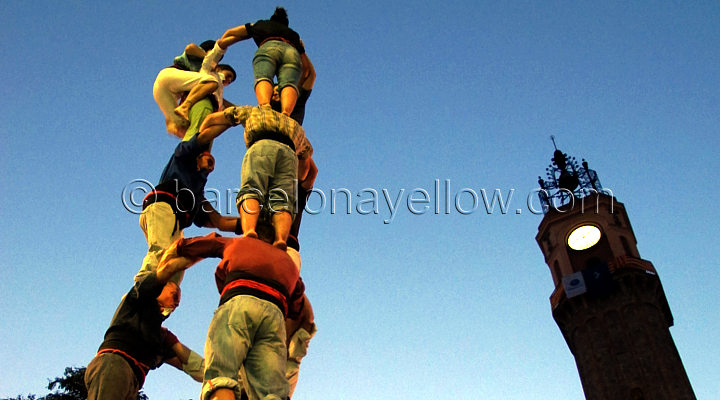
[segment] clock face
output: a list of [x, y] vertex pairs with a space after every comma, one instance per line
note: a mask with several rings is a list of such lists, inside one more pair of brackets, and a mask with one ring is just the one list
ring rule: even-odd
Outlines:
[[570, 235], [568, 236], [567, 243], [570, 248], [574, 250], [585, 250], [595, 245], [601, 239], [601, 232], [598, 227], [589, 224], [580, 226], [571, 231]]

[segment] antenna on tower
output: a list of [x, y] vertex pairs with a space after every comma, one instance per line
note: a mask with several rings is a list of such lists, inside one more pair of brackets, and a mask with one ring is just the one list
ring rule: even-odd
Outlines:
[[555, 149], [551, 161], [553, 163], [546, 168], [546, 173], [547, 179], [538, 178], [538, 182], [542, 190], [538, 194], [545, 213], [550, 208], [565, 205], [570, 203], [576, 198], [582, 198], [590, 194], [602, 191], [602, 187], [597, 177], [596, 172], [590, 169], [586, 161], [583, 159], [582, 166], [578, 164], [575, 158], [568, 155], [558, 149], [554, 135], [550, 135], [551, 140]]

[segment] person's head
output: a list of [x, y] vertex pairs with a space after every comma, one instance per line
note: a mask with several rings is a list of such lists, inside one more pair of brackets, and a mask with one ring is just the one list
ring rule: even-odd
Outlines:
[[172, 310], [179, 306], [181, 294], [180, 287], [174, 282], [170, 281], [166, 283], [157, 299], [158, 305], [163, 309], [168, 309]]
[[282, 7], [277, 7], [274, 12], [274, 13], [269, 20], [274, 21], [284, 25], [287, 26], [289, 25], [289, 22], [286, 10]]
[[280, 93], [279, 86], [276, 84], [274, 84], [273, 87], [273, 91], [271, 100], [275, 102], [280, 102]]
[[197, 158], [197, 167], [198, 171], [203, 171], [209, 173], [214, 170], [215, 163], [215, 159], [209, 151], [203, 151]]
[[272, 224], [269, 219], [261, 215], [257, 223], [256, 227], [256, 231], [258, 235], [258, 238], [270, 244], [274, 243], [275, 235], [275, 230]]
[[207, 40], [203, 42], [198, 46], [201, 48], [206, 52], [208, 52], [213, 49], [215, 44], [215, 40]]
[[235, 80], [237, 75], [234, 69], [230, 65], [226, 64], [217, 64], [216, 70], [221, 77], [223, 86], [227, 86]]

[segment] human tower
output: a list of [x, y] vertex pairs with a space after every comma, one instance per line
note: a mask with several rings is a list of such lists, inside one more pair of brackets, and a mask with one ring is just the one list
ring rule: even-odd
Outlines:
[[[290, 28], [286, 10], [278, 6], [270, 18], [228, 29], [218, 40], [186, 45], [185, 51], [157, 75], [152, 94], [164, 116], [167, 131], [181, 139], [161, 174], [160, 181], [144, 199], [140, 222], [149, 248], [132, 286], [119, 305], [95, 357], [87, 367], [85, 378], [89, 399], [136, 399], [148, 372], [166, 362], [182, 370], [202, 384], [201, 399], [290, 399], [297, 382], [299, 365], [316, 330], [313, 313], [299, 275], [301, 263], [298, 236], [302, 211], [317, 174], [312, 148], [302, 127], [306, 102], [312, 90], [316, 74], [298, 34]], [[179, 304], [181, 284], [185, 270], [207, 256], [221, 259], [214, 274], [221, 300], [209, 327], [203, 357], [182, 344], [162, 323]], [[203, 196], [205, 185], [216, 164], [211, 152], [213, 141], [230, 127], [243, 125], [246, 151], [242, 164], [240, 191], [237, 196], [238, 217], [221, 216]], [[236, 106], [223, 98], [223, 89], [238, 77], [234, 68], [220, 62], [229, 46], [250, 38], [259, 46], [252, 61], [257, 106]], [[232, 233], [226, 237], [213, 232], [202, 237], [183, 238], [183, 229], [193, 224]]]

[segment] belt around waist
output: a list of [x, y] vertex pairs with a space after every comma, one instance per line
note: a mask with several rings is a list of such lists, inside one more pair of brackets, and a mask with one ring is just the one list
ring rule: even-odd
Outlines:
[[269, 37], [262, 41], [258, 47], [260, 47], [269, 41], [275, 40], [284, 42], [292, 46], [292, 47], [297, 49], [293, 43], [286, 39], [281, 37]]
[[147, 194], [143, 200], [143, 210], [148, 206], [156, 202], [165, 202], [171, 205], [175, 210], [176, 201], [176, 197], [174, 194], [164, 191], [156, 190]]
[[268, 285], [249, 279], [236, 279], [226, 284], [221, 293], [221, 300], [220, 305], [236, 295], [243, 294], [251, 295], [274, 303], [282, 312], [285, 317], [288, 312], [288, 308], [287, 299], [285, 295], [276, 289]]
[[186, 211], [180, 211], [178, 208], [179, 204], [176, 196], [171, 193], [159, 190], [155, 190], [147, 194], [143, 200], [143, 205], [142, 209], [145, 210], [149, 205], [160, 202], [163, 202], [169, 205], [176, 217], [176, 222], [172, 234], [174, 234], [178, 228], [183, 229], [191, 224], [192, 222], [190, 213]]
[[135, 374], [138, 379], [139, 387], [142, 387], [147, 373], [150, 369], [150, 367], [143, 363], [137, 360], [133, 357], [127, 353], [121, 350], [112, 348], [104, 348], [106, 349], [101, 349], [97, 352], [96, 356], [100, 356], [102, 354], [110, 353], [115, 354], [123, 358], [129, 365]]
[[263, 131], [259, 132], [254, 132], [253, 135], [254, 140], [251, 142], [249, 147], [261, 140], [273, 140], [287, 145], [295, 152], [296, 150], [295, 145], [292, 139], [285, 135], [278, 132], [272, 131]]

